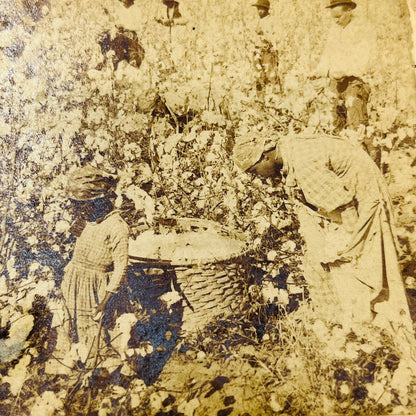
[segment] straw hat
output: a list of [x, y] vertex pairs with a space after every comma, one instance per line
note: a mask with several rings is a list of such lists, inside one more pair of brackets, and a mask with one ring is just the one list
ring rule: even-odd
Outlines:
[[330, 4], [325, 8], [331, 8], [342, 5], [348, 5], [352, 7], [353, 8], [354, 8], [358, 5], [353, 1], [337, 0], [330, 0]]

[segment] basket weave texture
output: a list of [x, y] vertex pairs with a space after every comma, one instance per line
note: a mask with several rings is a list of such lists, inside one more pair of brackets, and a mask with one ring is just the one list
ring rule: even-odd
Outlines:
[[[190, 334], [203, 329], [208, 323], [220, 318], [225, 318], [237, 310], [241, 303], [244, 285], [244, 278], [247, 272], [247, 265], [244, 259], [249, 250], [248, 245], [242, 245], [242, 249], [238, 252], [230, 252], [224, 249], [224, 255], [208, 258], [187, 259], [180, 264], [176, 264], [167, 259], [148, 259], [131, 255], [131, 261], [136, 262], [140, 261], [145, 264], [159, 264], [174, 270], [179, 289], [183, 298], [182, 332]], [[245, 237], [240, 233], [225, 228], [212, 221], [193, 219], [182, 219], [178, 221], [184, 229], [198, 231], [203, 239], [203, 230], [214, 230], [221, 234], [245, 242]]]
[[243, 292], [243, 278], [246, 271], [245, 265], [237, 262], [228, 264], [220, 263], [189, 268], [175, 268], [177, 281], [185, 299], [184, 305], [182, 330], [189, 333], [201, 330], [209, 323], [218, 318], [225, 318], [229, 315], [237, 311], [241, 303]]

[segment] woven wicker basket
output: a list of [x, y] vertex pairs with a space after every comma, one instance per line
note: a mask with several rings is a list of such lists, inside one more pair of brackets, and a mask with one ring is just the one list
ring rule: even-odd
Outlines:
[[[189, 334], [201, 330], [209, 323], [221, 317], [225, 317], [236, 311], [241, 303], [243, 292], [243, 284], [247, 271], [246, 255], [250, 252], [247, 244], [241, 244], [243, 248], [236, 252], [228, 252], [221, 256], [187, 259], [180, 262], [169, 259], [143, 258], [130, 253], [131, 262], [163, 267], [174, 270], [179, 289], [183, 298], [182, 332]], [[197, 231], [203, 235], [204, 231], [214, 231], [245, 243], [245, 236], [240, 233], [225, 228], [212, 221], [183, 218], [177, 222], [184, 231]]]

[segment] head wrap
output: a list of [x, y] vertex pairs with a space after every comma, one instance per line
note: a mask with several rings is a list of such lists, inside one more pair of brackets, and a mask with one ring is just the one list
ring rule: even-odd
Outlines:
[[261, 158], [264, 153], [276, 147], [277, 139], [271, 139], [259, 133], [251, 133], [237, 139], [233, 151], [233, 158], [234, 162], [240, 170], [246, 171], [257, 163]]
[[87, 201], [105, 197], [114, 194], [114, 190], [117, 183], [116, 178], [112, 175], [106, 173], [96, 168], [90, 166], [86, 166], [75, 169], [68, 177], [67, 190], [69, 198], [78, 201]]

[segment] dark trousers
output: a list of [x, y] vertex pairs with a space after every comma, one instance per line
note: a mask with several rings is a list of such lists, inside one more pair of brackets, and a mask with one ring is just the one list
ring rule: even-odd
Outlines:
[[254, 63], [256, 74], [256, 89], [259, 94], [265, 93], [266, 85], [271, 85], [275, 87], [277, 91], [281, 90], [280, 80], [278, 72], [279, 60], [279, 56], [277, 51], [269, 45], [267, 48], [263, 48], [256, 51], [254, 55]]
[[361, 125], [368, 125], [368, 118], [367, 107], [370, 91], [370, 87], [359, 78], [350, 76], [352, 77], [345, 77], [339, 80], [331, 79], [330, 86], [331, 90], [338, 96], [334, 106], [335, 126], [340, 130], [345, 127], [356, 129]]

